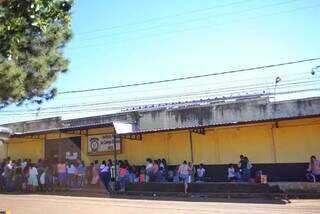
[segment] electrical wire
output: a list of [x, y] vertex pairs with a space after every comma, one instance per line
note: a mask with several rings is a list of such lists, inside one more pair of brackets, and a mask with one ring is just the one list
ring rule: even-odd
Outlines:
[[[305, 89], [286, 91], [278, 92], [276, 93], [272, 92], [261, 94], [259, 95], [265, 97], [279, 95], [284, 95], [302, 93], [309, 92], [320, 91], [320, 88], [312, 88], [310, 89]], [[56, 115], [57, 113], [68, 114], [73, 114], [79, 112], [84, 113], [84, 111], [79, 109], [80, 110], [74, 110], [58, 111], [54, 111], [50, 112], [40, 113], [42, 115], [52, 115], [52, 114]], [[118, 108], [112, 107], [114, 108], [100, 108], [90, 109], [85, 112], [98, 112], [112, 110], [120, 109]], [[3, 116], [17, 116], [30, 115], [28, 112], [27, 114], [22, 112], [20, 113], [14, 114], [0, 115], [0, 117]], [[223, 100], [230, 100], [238, 98], [241, 98], [241, 96], [236, 96], [238, 97], [223, 97], [222, 101]], [[207, 94], [210, 95], [210, 93]], [[255, 95], [258, 96], [258, 94]], [[138, 110], [140, 109], [135, 109]]]
[[73, 90], [58, 92], [58, 94], [80, 93], [85, 92], [91, 92], [95, 91], [106, 90], [124, 88], [142, 86], [156, 84], [172, 82], [180, 81], [185, 80], [195, 79], [214, 76], [230, 74], [238, 73], [248, 71], [260, 70], [265, 69], [277, 67], [290, 65], [303, 63], [315, 61], [320, 60], [320, 57], [314, 57], [316, 58], [311, 58], [293, 61], [290, 61], [282, 63], [266, 65], [241, 69], [232, 70], [214, 73], [212, 73], [200, 75], [189, 76], [177, 78], [167, 79], [155, 81], [144, 82], [131, 84], [119, 85], [111, 86], [107, 87], [95, 88], [87, 89]]
[[133, 33], [147, 31], [156, 29], [170, 26], [171, 25], [175, 25], [180, 26], [184, 24], [189, 24], [193, 22], [199, 22], [197, 21], [207, 20], [211, 18], [219, 18], [232, 15], [237, 15], [250, 12], [253, 11], [259, 10], [263, 10], [268, 8], [275, 7], [288, 4], [293, 2], [302, 1], [300, 0], [291, 0], [287, 1], [264, 5], [262, 6], [245, 9], [224, 13], [206, 16], [205, 17], [197, 18], [190, 19], [179, 22], [173, 23], [166, 23], [158, 25], [156, 25], [148, 27], [144, 27], [139, 29], [129, 30], [126, 31], [113, 33], [105, 35], [100, 35], [92, 37], [90, 37], [79, 40], [81, 42], [94, 40], [104, 38], [122, 35], [125, 35], [129, 33]]
[[[169, 87], [163, 87], [165, 86], [160, 87], [144, 89], [136, 90], [130, 89], [132, 90], [118, 91], [108, 91], [101, 94], [90, 95], [90, 98], [102, 97], [106, 99], [110, 97], [110, 95], [115, 96], [124, 95], [122, 94], [129, 95], [134, 95], [137, 93], [141, 93], [162, 92], [176, 90], [181, 89], [185, 90], [191, 88], [193, 89], [201, 87], [202, 88], [206, 86], [212, 86], [214, 85], [215, 87], [220, 85], [225, 86], [225, 82], [211, 82], [213, 81], [205, 83], [199, 84], [177, 85]], [[274, 77], [265, 77], [263, 78], [245, 79], [233, 81], [228, 81], [228, 85], [243, 82], [247, 84], [243, 85], [235, 85], [234, 88], [239, 87], [240, 89], [249, 86], [254, 85], [269, 84], [266, 82], [260, 82], [256, 80], [265, 80], [268, 78], [272, 80], [271, 85], [274, 81]], [[63, 101], [63, 100], [82, 99], [84, 95], [80, 96], [76, 96], [70, 97], [71, 96], [67, 94], [65, 94], [69, 96], [64, 96], [62, 97], [61, 95], [56, 97], [56, 100]], [[305, 72], [303, 73], [290, 75], [290, 77], [295, 76], [301, 76], [305, 80], [311, 80], [315, 78], [305, 78], [306, 74]], [[287, 78], [286, 83], [295, 81], [300, 79], [300, 77], [299, 78], [293, 79], [288, 79]], [[253, 80], [257, 83], [252, 84], [248, 84], [252, 80]], [[219, 88], [218, 87], [215, 89], [219, 90]]]
[[120, 28], [126, 28], [131, 26], [135, 26], [140, 24], [144, 24], [161, 20], [165, 20], [171, 18], [179, 17], [201, 12], [201, 13], [205, 11], [211, 11], [211, 10], [220, 8], [227, 7], [239, 4], [246, 3], [247, 3], [253, 0], [243, 0], [239, 1], [233, 2], [226, 4], [218, 5], [216, 6], [199, 9], [192, 10], [174, 14], [158, 17], [156, 17], [139, 21], [128, 23], [127, 24], [115, 25], [98, 29], [88, 31], [84, 32], [81, 32], [78, 34], [83, 35], [90, 34], [94, 32], [98, 32]]
[[246, 17], [242, 19], [238, 19], [234, 20], [231, 22], [225, 22], [217, 23], [190, 28], [181, 29], [181, 30], [168, 31], [154, 34], [150, 34], [146, 36], [141, 36], [130, 38], [120, 40], [116, 40], [107, 42], [93, 44], [75, 47], [69, 47], [68, 50], [71, 51], [78, 50], [78, 49], [98, 47], [100, 48], [103, 47], [117, 44], [121, 44], [128, 41], [140, 40], [141, 39], [156, 37], [160, 36], [173, 34], [187, 32], [196, 30], [207, 29], [214, 27], [221, 26], [228, 24], [239, 23], [237, 22], [245, 21], [249, 21], [267, 17], [284, 14], [295, 12], [302, 10], [312, 9], [316, 8], [320, 6], [320, 4], [315, 4], [317, 5], [312, 5], [304, 7], [301, 7], [289, 10], [285, 10], [277, 12], [261, 15], [254, 16], [250, 17]]
[[[25, 112], [45, 112], [45, 110], [65, 109], [72, 108], [80, 108], [85, 111], [90, 110], [93, 106], [97, 106], [124, 103], [139, 101], [143, 101], [163, 99], [173, 97], [173, 98], [182, 97], [197, 96], [201, 96], [208, 93], [214, 93], [215, 96], [222, 95], [241, 93], [247, 93], [260, 92], [265, 91], [266, 94], [266, 88], [274, 86], [274, 83], [270, 83], [268, 86], [260, 85], [251, 85], [251, 87], [242, 86], [225, 88], [218, 89], [214, 89], [194, 92], [194, 91], [175, 94], [156, 96], [152, 96], [144, 97], [137, 99], [138, 98], [130, 99], [124, 99], [112, 100], [108, 102], [98, 103], [92, 103], [72, 105], [51, 107], [43, 108], [40, 111], [36, 110], [25, 110]], [[320, 80], [312, 80], [310, 81], [291, 82], [277, 85], [277, 89], [281, 89], [283, 88], [287, 89], [291, 87], [296, 87], [300, 85], [304, 86], [304, 87], [308, 86], [319, 85]], [[22, 111], [12, 110], [14, 111], [7, 111], [2, 113], [5, 113], [15, 112], [18, 113]]]

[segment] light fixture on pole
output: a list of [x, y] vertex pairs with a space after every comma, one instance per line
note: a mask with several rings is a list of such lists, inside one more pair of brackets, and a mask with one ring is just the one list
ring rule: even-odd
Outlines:
[[282, 79], [278, 76], [278, 78], [277, 76], [275, 80], [274, 91], [274, 101], [276, 101], [276, 88], [278, 84]]
[[320, 70], [320, 65], [318, 66], [317, 66], [313, 68], [312, 67], [311, 74], [311, 75], [315, 75], [316, 72]]

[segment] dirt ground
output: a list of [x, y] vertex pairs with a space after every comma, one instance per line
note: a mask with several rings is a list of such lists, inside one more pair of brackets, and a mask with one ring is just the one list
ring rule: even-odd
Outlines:
[[284, 203], [279, 201], [269, 200], [239, 200], [223, 199], [207, 202], [194, 201], [153, 200], [119, 199], [102, 198], [63, 196], [42, 195], [0, 195], [0, 211], [10, 210], [12, 214], [55, 214], [57, 213], [62, 214], [66, 213], [71, 214], [84, 214], [113, 213], [120, 214], [124, 213], [145, 214], [158, 214], [163, 213], [167, 214], [180, 213], [186, 214], [191, 213], [199, 213], [203, 214], [212, 213], [222, 213], [251, 214], [251, 213], [264, 214], [313, 213], [311, 214], [320, 213], [320, 200], [292, 200], [291, 203]]

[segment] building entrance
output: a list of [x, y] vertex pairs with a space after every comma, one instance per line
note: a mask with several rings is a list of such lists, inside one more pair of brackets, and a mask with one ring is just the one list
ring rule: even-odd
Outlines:
[[52, 163], [65, 162], [63, 161], [81, 159], [81, 137], [73, 137], [71, 138], [65, 138], [59, 139], [47, 140], [45, 144], [45, 159]]

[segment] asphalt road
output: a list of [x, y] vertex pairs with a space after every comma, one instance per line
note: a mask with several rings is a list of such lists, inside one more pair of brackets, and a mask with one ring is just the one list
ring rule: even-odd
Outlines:
[[253, 213], [258, 214], [274, 214], [309, 213], [320, 213], [320, 200], [292, 200], [291, 203], [278, 203], [274, 201], [264, 200], [261, 201], [253, 200], [246, 201], [242, 200], [223, 200], [211, 202], [174, 201], [174, 200], [167, 201], [161, 200], [144, 200], [122, 199], [116, 199], [85, 197], [63, 196], [43, 195], [0, 195], [0, 210], [10, 210], [12, 214], [62, 214], [66, 213], [71, 214], [86, 214], [111, 213], [120, 214], [124, 213], [135, 214], [161, 214], [159, 213], [172, 214], [181, 213], [186, 214], [190, 213], [195, 214], [222, 213], [249, 214]]

